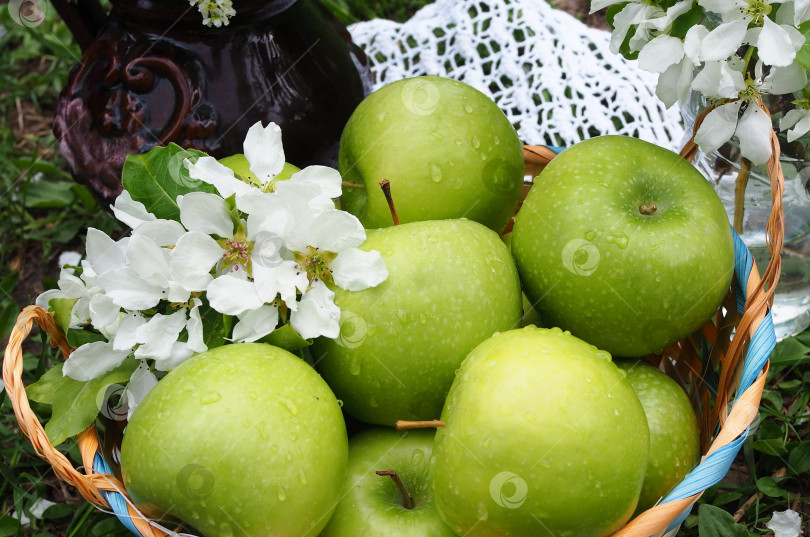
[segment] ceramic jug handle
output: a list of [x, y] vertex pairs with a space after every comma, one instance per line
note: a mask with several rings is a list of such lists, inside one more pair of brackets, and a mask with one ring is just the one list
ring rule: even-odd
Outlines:
[[90, 45], [98, 34], [107, 16], [99, 0], [81, 0], [77, 2], [68, 0], [51, 0], [51, 3], [64, 21], [82, 50], [85, 51]]

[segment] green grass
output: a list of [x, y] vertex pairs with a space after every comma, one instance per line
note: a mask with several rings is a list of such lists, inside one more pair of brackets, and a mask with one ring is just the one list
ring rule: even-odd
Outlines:
[[[57, 97], [80, 53], [65, 26], [57, 20], [51, 8], [43, 25], [28, 29], [13, 24], [4, 6], [0, 6], [0, 20], [8, 31], [0, 39], [0, 183], [0, 304], [0, 340], [8, 336], [21, 307], [32, 302], [37, 289], [54, 285], [56, 257], [63, 249], [79, 248], [88, 224], [109, 231], [115, 226], [111, 218], [95, 203], [86, 188], [74, 183], [56, 149], [52, 133], [21, 134], [16, 127], [20, 109], [52, 116]], [[810, 408], [810, 332], [782, 343], [774, 355], [767, 390], [755, 428], [726, 480], [708, 490], [681, 530], [680, 536], [739, 536], [767, 534], [764, 524], [774, 511], [792, 507], [801, 512], [806, 522], [810, 516]], [[0, 536], [119, 536], [130, 535], [113, 516], [95, 510], [70, 487], [60, 482], [48, 465], [41, 460], [19, 430], [4, 391], [0, 395]], [[363, 2], [359, 0], [321, 0], [341, 21], [350, 22], [378, 17], [405, 20], [427, 2], [423, 0]], [[24, 380], [32, 382], [59, 358], [37, 336], [25, 357]], [[9, 516], [13, 512], [25, 512], [42, 497], [58, 504], [28, 526], [21, 526]], [[75, 442], [67, 442], [61, 449], [78, 465], [79, 459]], [[745, 505], [737, 526], [731, 516]]]

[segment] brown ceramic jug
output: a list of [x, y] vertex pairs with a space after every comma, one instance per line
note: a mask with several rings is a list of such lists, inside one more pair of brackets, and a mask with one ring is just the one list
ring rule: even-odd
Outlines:
[[227, 27], [204, 27], [200, 13], [185, 0], [111, 0], [111, 13], [107, 16], [95, 0], [52, 0], [85, 52], [81, 62], [74, 68], [61, 95], [53, 127], [62, 151], [78, 181], [88, 185], [103, 203], [110, 203], [121, 190], [121, 172], [126, 155], [143, 153], [155, 146], [171, 142], [219, 157], [241, 152], [246, 130], [257, 121], [278, 123], [282, 130], [287, 161], [302, 167], [311, 163], [336, 164], [337, 145], [343, 126], [364, 94], [365, 76], [360, 51], [351, 44], [348, 34], [327, 21], [315, 0], [234, 0], [235, 15]]

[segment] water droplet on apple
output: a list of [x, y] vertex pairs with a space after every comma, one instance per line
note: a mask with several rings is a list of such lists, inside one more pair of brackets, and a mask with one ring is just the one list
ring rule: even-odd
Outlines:
[[437, 183], [442, 180], [442, 169], [437, 165], [432, 163], [430, 164], [431, 172], [431, 177], [432, 181]]
[[219, 531], [219, 535], [222, 537], [232, 537], [233, 535], [233, 531], [230, 525], [226, 523], [224, 523], [220, 525]]
[[483, 504], [479, 504], [477, 512], [478, 517], [480, 521], [486, 521], [488, 518], [488, 512], [486, 508]]
[[483, 152], [482, 151], [479, 155], [482, 161], [483, 160], [487, 160], [487, 154]]
[[371, 397], [369, 403], [371, 407], [376, 408], [380, 405], [374, 397]]
[[402, 309], [398, 309], [397, 314], [397, 316], [401, 322], [406, 323], [404, 322], [409, 322], [410, 320], [408, 313], [408, 312]]
[[486, 436], [482, 441], [481, 445], [484, 449], [488, 449], [491, 445], [492, 441], [492, 437], [490, 436]]
[[598, 358], [600, 358], [607, 361], [612, 362], [611, 354], [606, 351], [598, 351], [596, 354]]
[[493, 139], [494, 144], [497, 145], [500, 143], [500, 140], [498, 136], [494, 136]]
[[549, 469], [551, 468], [551, 464], [547, 460], [543, 459], [541, 459], [536, 463], [540, 466], [545, 469]]
[[201, 398], [200, 403], [204, 405], [211, 404], [218, 402], [221, 398], [221, 394], [216, 391], [211, 391], [206, 394]]
[[258, 398], [258, 394], [254, 391], [250, 391], [249, 394], [250, 399], [255, 400], [259, 399]]
[[480, 142], [476, 135], [474, 136], [471, 141], [472, 146], [476, 149], [478, 149], [480, 146]]
[[308, 481], [307, 478], [306, 474], [303, 468], [301, 468], [300, 470], [299, 468], [298, 476], [299, 480], [302, 485], [306, 485]]
[[585, 379], [587, 383], [591, 383], [592, 381], [593, 380], [589, 377], [585, 377], [587, 378]]
[[287, 497], [285, 488], [283, 486], [279, 486], [277, 492], [277, 496], [278, 500], [282, 502], [286, 500]]
[[349, 365], [349, 371], [351, 375], [359, 375], [361, 371], [361, 364], [358, 356], [354, 355], [351, 359]]
[[269, 449], [270, 447], [271, 452], [276, 453], [278, 453], [279, 449], [278, 445], [274, 444], [270, 444]]
[[198, 520], [200, 519], [200, 516], [198, 512], [194, 511], [193, 510], [191, 515], [193, 519]]
[[297, 415], [298, 410], [296, 406], [290, 401], [286, 399], [280, 399], [279, 402], [282, 406], [294, 416]]
[[614, 412], [613, 410], [614, 415], [618, 416], [620, 415], [620, 411], [618, 409], [614, 408]]
[[596, 231], [594, 230], [590, 230], [585, 233], [585, 239], [589, 241], [592, 241], [596, 236]]
[[419, 318], [419, 322], [424, 325], [425, 324], [427, 323], [427, 317], [424, 313], [420, 313]]
[[342, 400], [340, 399], [337, 400], [338, 406], [342, 408], [344, 404]]
[[429, 134], [435, 139], [439, 141], [443, 140], [443, 136], [441, 133], [433, 131], [430, 131]]
[[386, 113], [384, 112], [382, 112], [377, 115], [378, 122], [384, 122], [386, 117]]
[[292, 432], [290, 435], [290, 438], [292, 442], [296, 442], [297, 441], [299, 437], [297, 433], [296, 432]]
[[456, 139], [455, 142], [456, 145], [462, 145], [462, 143], [463, 143], [461, 139]]
[[412, 461], [411, 461], [413, 466], [418, 466], [416, 465], [420, 464], [424, 457], [424, 452], [420, 449], [415, 449], [412, 453]]
[[470, 113], [474, 112], [473, 111], [473, 107], [469, 104], [465, 104], [464, 107], [465, 112]]
[[626, 234], [620, 232], [616, 235], [608, 235], [606, 239], [608, 243], [612, 243], [618, 246], [619, 248], [624, 249], [627, 247], [629, 240]]
[[534, 423], [535, 422], [537, 417], [535, 413], [531, 411], [527, 411], [524, 415], [525, 420], [530, 423]]

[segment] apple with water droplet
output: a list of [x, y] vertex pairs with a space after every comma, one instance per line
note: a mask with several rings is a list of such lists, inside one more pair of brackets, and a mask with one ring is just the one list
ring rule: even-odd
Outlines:
[[340, 497], [346, 469], [348, 445], [345, 426], [339, 404], [328, 386], [308, 364], [286, 351], [266, 344], [234, 344], [218, 347], [190, 358], [163, 378], [136, 409], [126, 429], [121, 450], [121, 467], [125, 486], [135, 502], [153, 516], [177, 517], [208, 537], [265, 537], [272, 534], [316, 537], [328, 521]]
[[312, 355], [318, 369], [352, 416], [369, 423], [392, 426], [396, 420], [437, 419], [456, 370], [469, 352], [492, 333], [517, 327], [522, 315], [521, 290], [516, 268], [508, 249], [494, 232], [480, 224], [466, 219], [451, 219], [410, 223], [367, 231], [367, 239], [360, 249], [379, 251], [389, 272], [388, 278], [378, 286], [360, 291], [348, 291], [335, 287], [335, 303], [341, 309], [340, 334], [336, 339], [318, 338], [312, 348]]
[[430, 473], [435, 501], [442, 519], [459, 535], [470, 537], [605, 537], [625, 525], [636, 507], [648, 458], [649, 432], [643, 408], [623, 372], [612, 363], [610, 355], [559, 329], [545, 329], [532, 326], [495, 335], [475, 348], [464, 361], [450, 391], [441, 417], [446, 427], [437, 431]]
[[627, 378], [640, 400], [645, 411], [650, 431], [650, 455], [637, 511], [639, 513], [651, 507], [670, 492], [698, 463], [700, 456], [700, 433], [693, 407], [683, 389], [671, 378], [661, 371], [645, 363], [633, 360], [616, 360], [617, 366], [626, 372]]
[[[456, 537], [454, 532], [441, 521], [431, 493], [429, 472], [434, 434], [433, 430], [419, 430], [400, 432], [392, 429], [372, 428], [351, 438], [349, 442], [349, 462], [343, 496], [332, 518], [320, 537], [353, 537], [370, 535], [390, 537]], [[379, 475], [375, 472], [395, 472], [396, 475]], [[394, 479], [399, 480], [400, 488]]]
[[616, 356], [634, 357], [655, 353], [695, 331], [715, 313], [730, 288], [734, 262], [734, 246], [725, 208], [712, 187], [692, 165], [673, 152], [641, 140], [622, 136], [603, 136], [578, 143], [556, 156], [536, 179], [514, 222], [512, 248], [526, 293], [542, 317], [552, 326], [558, 326]]
[[436, 76], [423, 76], [396, 81], [378, 89], [360, 103], [348, 121], [341, 137], [338, 162], [343, 180], [358, 187], [344, 187], [341, 202], [342, 208], [357, 216], [367, 229], [392, 225], [387, 204], [377, 185], [383, 179], [389, 179], [401, 221], [406, 222], [464, 217], [482, 223], [500, 234], [514, 213], [521, 192], [524, 170], [522, 145], [510, 121], [489, 97], [465, 83]]

